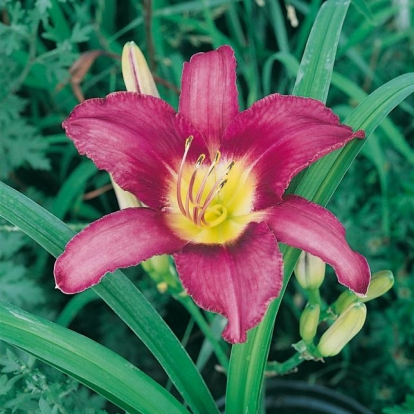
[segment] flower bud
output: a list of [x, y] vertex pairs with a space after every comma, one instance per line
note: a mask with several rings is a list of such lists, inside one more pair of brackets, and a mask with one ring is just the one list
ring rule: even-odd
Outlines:
[[351, 304], [357, 301], [360, 301], [359, 297], [353, 292], [349, 290], [345, 290], [347, 291], [342, 292], [340, 296], [337, 299], [332, 305], [331, 307], [333, 312], [338, 315], [345, 311]]
[[171, 270], [170, 264], [170, 260], [168, 255], [162, 255], [158, 256], [155, 256], [141, 263], [142, 266], [147, 273], [156, 284], [158, 289], [161, 293], [165, 293], [169, 287], [175, 289], [179, 286], [178, 280], [175, 274]]
[[366, 305], [358, 301], [350, 305], [328, 329], [322, 336], [318, 345], [317, 350], [320, 355], [324, 357], [334, 356], [340, 353], [340, 352], [345, 346], [361, 329], [364, 324], [366, 317]]
[[[158, 92], [153, 77], [145, 59], [141, 51], [132, 41], [125, 44], [122, 54], [122, 72], [127, 91], [137, 92], [143, 94], [159, 97]], [[120, 209], [124, 209], [130, 207], [137, 207], [142, 206], [142, 203], [132, 194], [124, 190], [116, 184], [111, 175], [111, 179]]]
[[150, 95], [157, 97], [160, 97], [152, 75], [144, 56], [141, 51], [134, 42], [129, 42], [124, 45], [122, 56], [122, 72], [127, 91], [137, 92], [141, 94]]
[[112, 175], [110, 175], [110, 177], [112, 184], [117, 200], [120, 209], [123, 209], [133, 207], [141, 207], [142, 203], [138, 200], [136, 196], [135, 196], [129, 192], [122, 189], [113, 179]]
[[301, 287], [307, 290], [315, 290], [319, 288], [323, 282], [325, 274], [325, 269], [326, 265], [322, 260], [315, 256], [307, 252], [302, 251], [298, 261], [295, 268], [295, 275]]
[[383, 270], [373, 274], [371, 280], [366, 296], [358, 296], [361, 302], [367, 302], [371, 300], [381, 296], [391, 289], [394, 283], [394, 277], [392, 272], [388, 270]]
[[320, 307], [318, 304], [310, 304], [308, 303], [302, 313], [300, 318], [299, 329], [300, 335], [302, 339], [306, 344], [312, 342], [316, 334], [318, 325], [319, 325]]

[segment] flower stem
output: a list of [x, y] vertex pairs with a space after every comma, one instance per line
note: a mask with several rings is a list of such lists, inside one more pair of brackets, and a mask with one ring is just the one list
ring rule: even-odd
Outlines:
[[229, 363], [229, 359], [220, 339], [215, 337], [212, 332], [210, 327], [206, 320], [203, 316], [200, 310], [193, 301], [190, 296], [176, 296], [175, 298], [182, 304], [194, 319], [197, 324], [204, 335], [210, 342], [214, 350], [216, 356], [220, 364], [226, 373], [227, 372]]
[[305, 360], [298, 351], [288, 359], [282, 363], [274, 361], [272, 361], [267, 364], [265, 374], [285, 375], [293, 370], [303, 362], [306, 361]]

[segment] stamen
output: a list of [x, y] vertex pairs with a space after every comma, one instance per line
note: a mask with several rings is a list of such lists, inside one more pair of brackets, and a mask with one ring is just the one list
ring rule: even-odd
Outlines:
[[[234, 166], [235, 162], [233, 161], [229, 164], [222, 175], [214, 184], [210, 189], [203, 202], [202, 201], [204, 192], [206, 191], [208, 179], [219, 162], [221, 157], [220, 151], [217, 151], [210, 165], [204, 175], [198, 188], [196, 195], [194, 197], [196, 179], [198, 172], [206, 157], [205, 154], [201, 154], [198, 158], [191, 176], [186, 193], [185, 202], [183, 199], [182, 193], [183, 187], [184, 171], [187, 158], [191, 144], [193, 140], [193, 136], [189, 136], [185, 142], [185, 149], [178, 173], [176, 191], [177, 189], [177, 202], [181, 213], [199, 227], [203, 226], [212, 227], [219, 224], [226, 219], [227, 211], [222, 205], [226, 213], [220, 214], [219, 205], [214, 206], [209, 209], [211, 203], [227, 182], [226, 177]], [[212, 216], [209, 223], [205, 217], [207, 212], [208, 217]], [[214, 215], [219, 216], [214, 219]]]
[[206, 183], [208, 178], [214, 169], [217, 164], [219, 160], [221, 155], [220, 151], [217, 151], [213, 161], [210, 166], [203, 179], [199, 189], [197, 193], [197, 195], [195, 199], [195, 204], [200, 204], [200, 201], [205, 188]]
[[[220, 192], [223, 187], [227, 182], [225, 178], [236, 163], [233, 160], [226, 169], [224, 174], [218, 179], [208, 194], [205, 201], [204, 200], [204, 205], [200, 206], [200, 202], [197, 197], [193, 212], [193, 219], [194, 223], [200, 226], [202, 222], [207, 225], [208, 225], [204, 219], [204, 215], [211, 202], [214, 198]], [[216, 153], [215, 161], [219, 159]], [[203, 182], [202, 185], [206, 183]], [[201, 212], [199, 209], [201, 208]], [[209, 174], [209, 172], [206, 173]]]
[[187, 192], [186, 201], [185, 211], [188, 212], [188, 217], [190, 217], [189, 211], [190, 211], [189, 205], [190, 201], [194, 204], [193, 193], [193, 189], [196, 176], [199, 168], [203, 162], [205, 158], [205, 154], [201, 154], [198, 158], [195, 165], [195, 169], [191, 177], [188, 190]]
[[194, 137], [191, 135], [186, 139], [185, 144], [185, 149], [183, 157], [181, 163], [178, 175], [177, 182], [177, 199], [180, 210], [182, 214], [189, 218], [191, 217], [184, 207], [182, 200], [181, 192], [181, 188], [183, 172], [184, 167], [187, 156], [192, 142]]

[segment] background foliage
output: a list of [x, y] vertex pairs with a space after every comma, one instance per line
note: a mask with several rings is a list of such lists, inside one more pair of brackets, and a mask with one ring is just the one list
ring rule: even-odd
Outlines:
[[[290, 63], [300, 59], [321, 0], [304, 1], [248, 0], [238, 1], [214, 0], [192, 1], [157, 0], [138, 2], [107, 0], [71, 1], [43, 0], [19, 2], [0, 0], [0, 179], [22, 192], [77, 229], [117, 208], [108, 176], [79, 155], [63, 133], [60, 125], [78, 101], [79, 91], [87, 98], [104, 96], [110, 92], [124, 89], [118, 57], [125, 42], [133, 39], [144, 52], [156, 76], [161, 96], [176, 108], [178, 100], [182, 63], [197, 51], [205, 51], [225, 43], [234, 47], [238, 61], [240, 104], [242, 109], [271, 92], [291, 93], [296, 73]], [[414, 177], [413, 100], [412, 96], [385, 121], [367, 143], [328, 206], [345, 224], [351, 245], [367, 257], [373, 270], [391, 269], [396, 277], [396, 286], [387, 296], [368, 304], [368, 320], [363, 330], [344, 352], [324, 364], [312, 362], [302, 364], [297, 372], [285, 377], [327, 385], [355, 398], [374, 411], [393, 414], [413, 412], [414, 293]], [[4, 221], [0, 221], [0, 298], [36, 314], [61, 323], [94, 339], [121, 354], [168, 388], [165, 375], [143, 346], [94, 295], [90, 295], [68, 316], [66, 305], [70, 299], [54, 289], [52, 274], [53, 260], [27, 237]], [[414, 7], [405, 2], [386, 0], [359, 0], [352, 3], [342, 33], [334, 75], [327, 103], [343, 118], [367, 94], [394, 77], [413, 70]], [[101, 398], [93, 395], [75, 381], [8, 346], [0, 344], [0, 412], [69, 413], [116, 412]], [[169, 295], [161, 294], [140, 267], [127, 272], [163, 314], [195, 359], [200, 356], [202, 337], [182, 305]], [[281, 361], [291, 354], [291, 344], [299, 340], [297, 321], [306, 298], [297, 285], [291, 283], [278, 319], [271, 356]], [[213, 357], [206, 363], [203, 373], [216, 398], [222, 396], [225, 380]], [[332, 301], [342, 289], [329, 276], [323, 292], [326, 302]], [[88, 62], [83, 52], [98, 50], [96, 60]], [[296, 10], [297, 26], [293, 17], [288, 18], [287, 8]], [[209, 355], [203, 346], [201, 356]]]

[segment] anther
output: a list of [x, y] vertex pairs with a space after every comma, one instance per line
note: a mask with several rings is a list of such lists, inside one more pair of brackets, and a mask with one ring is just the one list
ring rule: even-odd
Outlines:
[[216, 194], [218, 194], [227, 182], [229, 180], [225, 179], [224, 179], [219, 186]]
[[232, 161], [229, 165], [226, 170], [226, 175], [229, 173], [234, 166], [235, 165], [235, 161]]
[[205, 158], [205, 154], [201, 154], [198, 158], [196, 162], [196, 168], [198, 168], [203, 162]]
[[204, 176], [196, 196], [195, 200], [195, 204], [200, 204], [200, 203], [208, 178], [214, 169], [217, 164], [219, 160], [221, 155], [220, 151], [217, 151], [213, 161], [210, 166], [208, 170]]
[[185, 143], [185, 149], [188, 150], [194, 138], [191, 134], [186, 140]]
[[213, 162], [212, 162], [210, 167], [207, 173], [207, 177], [211, 174], [218, 162], [221, 156], [221, 155], [220, 151], [217, 151], [214, 158]]
[[181, 163], [177, 179], [177, 199], [180, 210], [185, 216], [189, 217], [188, 213], [184, 207], [182, 200], [181, 192], [182, 176], [185, 163], [191, 144], [194, 138], [191, 134], [186, 140], [185, 143], [185, 149], [183, 157]]
[[189, 202], [194, 203], [193, 193], [193, 189], [196, 176], [199, 168], [203, 162], [205, 158], [205, 154], [201, 154], [198, 158], [195, 165], [195, 169], [191, 177], [187, 193], [186, 200], [186, 207], [185, 209], [187, 213], [187, 217], [190, 217], [189, 210]]

